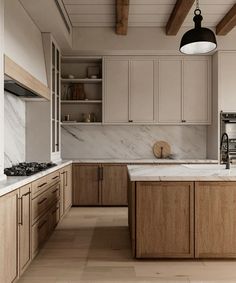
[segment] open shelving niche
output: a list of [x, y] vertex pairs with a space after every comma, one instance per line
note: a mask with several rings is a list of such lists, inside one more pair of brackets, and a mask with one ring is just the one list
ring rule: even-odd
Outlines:
[[[103, 80], [102, 76], [103, 72], [102, 67], [103, 63], [102, 57], [85, 57], [63, 56], [61, 62], [61, 125], [102, 125], [102, 92]], [[89, 77], [88, 70], [91, 67], [95, 67], [95, 71], [98, 70], [97, 78], [93, 78]], [[85, 98], [82, 90], [82, 97], [77, 97], [73, 89], [79, 86], [84, 90]], [[90, 122], [83, 121], [89, 116], [87, 115], [93, 113], [91, 116], [95, 116], [95, 120]], [[70, 121], [65, 121], [65, 116], [70, 115]], [[69, 75], [73, 75], [75, 78], [69, 78]]]

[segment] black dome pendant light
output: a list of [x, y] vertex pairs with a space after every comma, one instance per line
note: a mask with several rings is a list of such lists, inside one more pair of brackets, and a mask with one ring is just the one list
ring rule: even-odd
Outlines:
[[183, 35], [180, 46], [180, 50], [182, 53], [191, 55], [198, 54], [202, 54], [210, 52], [217, 48], [217, 44], [215, 35], [213, 31], [207, 28], [201, 27], [201, 22], [203, 18], [201, 14], [201, 10], [199, 8], [199, 1], [197, 0], [196, 3], [196, 8], [194, 12], [194, 16], [193, 20], [195, 24], [194, 28], [188, 31]]

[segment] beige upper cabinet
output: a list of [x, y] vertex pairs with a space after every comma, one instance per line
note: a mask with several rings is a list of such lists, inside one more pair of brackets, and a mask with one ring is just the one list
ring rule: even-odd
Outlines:
[[211, 124], [211, 74], [210, 61], [209, 57], [197, 57], [191, 58], [187, 57], [173, 57], [171, 58], [163, 58], [156, 61], [155, 78], [158, 82], [157, 90], [156, 92], [158, 97], [157, 102], [156, 122], [160, 124]]
[[210, 80], [209, 76], [210, 76], [209, 68], [210, 68], [208, 59], [190, 59], [184, 60], [183, 71], [183, 120], [189, 123], [194, 123], [205, 124], [210, 123]]
[[182, 60], [178, 59], [160, 59], [158, 64], [156, 61], [156, 65], [155, 80], [159, 81], [158, 88], [159, 97], [157, 104], [157, 110], [158, 108], [157, 115], [157, 121], [160, 123], [181, 123], [182, 119], [182, 102], [181, 104], [182, 98]]
[[127, 123], [129, 119], [129, 115], [128, 111], [129, 105], [129, 61], [126, 59], [115, 60], [117, 59], [105, 60], [105, 106], [104, 123]]
[[115, 58], [110, 57], [105, 59], [105, 73], [104, 94], [105, 98], [104, 109], [104, 122], [113, 124], [120, 123], [153, 123], [154, 119], [154, 60], [150, 59], [134, 59], [121, 57]]
[[130, 65], [130, 102], [129, 107], [130, 113], [129, 118], [130, 122], [154, 122], [154, 60], [145, 60], [139, 59], [141, 60], [131, 60]]

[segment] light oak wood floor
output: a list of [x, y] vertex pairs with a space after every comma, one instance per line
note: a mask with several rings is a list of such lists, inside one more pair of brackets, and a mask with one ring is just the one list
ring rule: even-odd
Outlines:
[[132, 260], [127, 223], [127, 208], [72, 208], [59, 225], [41, 251], [24, 274], [19, 283], [49, 283], [110, 282], [123, 282], [127, 283], [136, 282], [186, 283], [188, 282], [197, 283], [236, 283], [236, 260], [218, 261], [161, 260]]

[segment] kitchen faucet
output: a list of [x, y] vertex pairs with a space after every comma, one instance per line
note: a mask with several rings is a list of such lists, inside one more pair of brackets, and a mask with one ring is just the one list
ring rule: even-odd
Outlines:
[[224, 138], [226, 138], [226, 147], [227, 145], [226, 152], [226, 169], [230, 169], [230, 165], [229, 150], [229, 138], [227, 133], [223, 133], [221, 138], [220, 149], [222, 154], [223, 144]]

